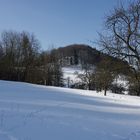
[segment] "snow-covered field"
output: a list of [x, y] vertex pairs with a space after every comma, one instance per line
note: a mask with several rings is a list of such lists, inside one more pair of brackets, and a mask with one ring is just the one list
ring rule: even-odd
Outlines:
[[40, 86], [31, 84], [14, 82], [0, 81], [0, 140], [140, 140], [140, 98], [123, 95], [108, 94], [105, 98], [102, 93], [97, 93], [93, 91], [74, 90], [62, 88]]
[[78, 74], [84, 74], [84, 70], [82, 70], [81, 66], [71, 66], [69, 67], [64, 67], [62, 68], [63, 74], [63, 76], [65, 87], [68, 87], [68, 83], [70, 86], [72, 85], [79, 82], [80, 81], [82, 80], [78, 78]]

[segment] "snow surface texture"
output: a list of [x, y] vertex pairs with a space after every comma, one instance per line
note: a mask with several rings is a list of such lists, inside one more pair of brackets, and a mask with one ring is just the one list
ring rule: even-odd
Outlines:
[[140, 98], [123, 95], [108, 94], [105, 98], [102, 93], [97, 93], [93, 91], [74, 90], [62, 88], [50, 87], [35, 85], [31, 84], [14, 82], [0, 81], [0, 140], [140, 140]]

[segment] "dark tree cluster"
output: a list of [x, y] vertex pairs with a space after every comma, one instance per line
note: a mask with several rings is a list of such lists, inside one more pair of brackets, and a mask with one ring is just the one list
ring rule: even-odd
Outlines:
[[95, 65], [92, 65], [86, 64], [86, 67], [84, 67], [84, 73], [82, 74], [78, 74], [78, 78], [80, 78], [82, 82], [77, 84], [76, 86], [78, 87], [82, 87], [84, 89], [100, 91], [104, 90], [104, 94], [105, 96], [107, 95], [107, 91], [110, 90], [114, 93], [114, 92], [116, 93], [123, 94], [126, 89], [118, 85], [113, 84], [114, 80], [120, 75], [124, 75], [126, 76], [129, 70], [129, 66], [127, 62], [124, 62], [120, 60], [110, 56], [105, 56], [100, 62]]
[[1, 34], [0, 43], [0, 79], [2, 80], [6, 80], [21, 81], [35, 83], [49, 85], [60, 86], [62, 83], [62, 74], [61, 69], [56, 59], [52, 54], [52, 52], [41, 52], [40, 49], [40, 44], [39, 42], [33, 34], [29, 34], [28, 32], [21, 32], [21, 33], [10, 31], [6, 31]]
[[59, 48], [55, 50], [58, 55], [59, 59], [60, 59], [60, 63], [62, 66], [73, 65], [81, 65], [83, 66], [87, 64], [87, 63], [89, 64], [93, 64], [91, 65], [95, 64], [95, 65], [99, 62], [100, 62], [102, 58], [102, 53], [97, 50], [87, 45], [79, 44], [73, 44], [75, 45], [71, 45], [64, 47]]

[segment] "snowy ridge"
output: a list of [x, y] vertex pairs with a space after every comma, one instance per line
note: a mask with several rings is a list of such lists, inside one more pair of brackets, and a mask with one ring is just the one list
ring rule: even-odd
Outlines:
[[81, 90], [51, 87], [42, 86], [24, 83], [16, 82], [0, 81], [0, 140], [61, 140], [122, 140], [140, 140], [140, 98], [131, 96], [123, 95], [117, 95], [109, 93], [107, 97], [103, 97], [103, 93], [97, 93], [93, 91], [87, 91]]

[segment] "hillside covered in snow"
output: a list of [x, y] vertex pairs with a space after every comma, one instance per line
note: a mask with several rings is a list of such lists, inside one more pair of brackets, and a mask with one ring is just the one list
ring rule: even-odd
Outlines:
[[109, 93], [107, 97], [103, 97], [103, 93], [97, 93], [93, 91], [88, 91], [71, 89], [61, 88], [42, 86], [18, 82], [14, 82], [0, 81], [0, 140], [65, 140], [140, 140], [140, 98], [135, 96], [117, 95]]

